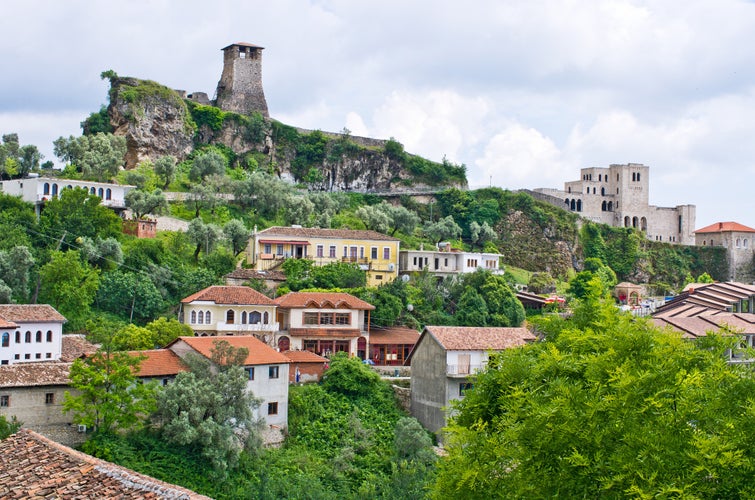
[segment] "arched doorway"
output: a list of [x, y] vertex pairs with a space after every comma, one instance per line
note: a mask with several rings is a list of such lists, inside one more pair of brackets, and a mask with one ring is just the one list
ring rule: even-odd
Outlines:
[[358, 358], [362, 360], [366, 359], [367, 347], [367, 343], [365, 337], [360, 336], [357, 341], [357, 354]]

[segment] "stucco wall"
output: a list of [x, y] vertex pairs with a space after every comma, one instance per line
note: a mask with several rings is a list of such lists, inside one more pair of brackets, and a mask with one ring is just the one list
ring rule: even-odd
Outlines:
[[411, 361], [412, 374], [411, 383], [411, 414], [426, 428], [432, 432], [438, 432], [445, 424], [446, 384], [446, 355], [444, 350], [431, 336], [425, 336], [415, 348]]

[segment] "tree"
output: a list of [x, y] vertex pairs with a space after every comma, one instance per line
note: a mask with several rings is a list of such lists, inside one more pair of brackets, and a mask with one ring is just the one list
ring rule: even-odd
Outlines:
[[319, 288], [354, 288], [366, 286], [366, 273], [360, 269], [357, 264], [345, 262], [333, 262], [322, 266], [316, 266], [312, 267], [309, 273], [313, 283], [312, 286]]
[[119, 241], [112, 237], [104, 239], [97, 237], [94, 239], [84, 236], [77, 239], [76, 242], [79, 245], [82, 258], [91, 265], [105, 271], [113, 269], [121, 265], [124, 259], [121, 245]]
[[556, 280], [547, 272], [536, 272], [531, 275], [527, 286], [529, 292], [537, 294], [546, 294], [555, 293], [556, 289]]
[[258, 445], [259, 422], [254, 419], [253, 410], [259, 406], [259, 401], [247, 389], [248, 376], [241, 365], [249, 352], [244, 348], [234, 348], [226, 341], [215, 341], [210, 360], [194, 353], [187, 355], [184, 360], [191, 370], [179, 373], [174, 381], [158, 395], [156, 416], [162, 421], [162, 433], [168, 441], [181, 445], [193, 445], [198, 447], [201, 453], [211, 464], [217, 473], [236, 466], [241, 451], [250, 449]]
[[236, 182], [233, 189], [235, 196], [235, 201], [245, 208], [252, 208], [261, 216], [269, 218], [274, 218], [281, 209], [285, 208], [286, 204], [289, 199], [289, 195], [293, 193], [293, 187], [288, 183], [262, 172], [257, 171], [251, 173], [246, 180]]
[[363, 221], [367, 229], [383, 233], [387, 233], [391, 223], [391, 220], [386, 211], [380, 209], [378, 205], [364, 205], [357, 209], [354, 215]]
[[114, 131], [109, 118], [107, 107], [103, 104], [97, 112], [91, 113], [80, 125], [84, 135], [91, 135], [99, 133], [111, 133]]
[[483, 222], [481, 226], [476, 221], [472, 221], [469, 226], [472, 245], [483, 248], [487, 242], [494, 240], [497, 236], [494, 230], [489, 226], [487, 222]]
[[227, 159], [221, 154], [214, 150], [210, 150], [197, 156], [192, 163], [192, 167], [189, 173], [190, 180], [196, 183], [203, 181], [208, 177], [212, 175], [225, 175], [225, 171], [227, 164]]
[[9, 420], [5, 415], [0, 415], [0, 441], [13, 434], [14, 434], [22, 427], [23, 423], [18, 420], [16, 416], [12, 416]]
[[460, 226], [454, 221], [453, 215], [449, 215], [436, 222], [427, 224], [424, 229], [425, 234], [436, 243], [446, 240], [452, 240], [457, 239], [461, 236], [462, 230]]
[[18, 174], [23, 177], [32, 171], [39, 170], [40, 162], [44, 157], [35, 145], [25, 145], [20, 148], [18, 162]]
[[232, 219], [226, 223], [226, 224], [223, 228], [223, 234], [230, 244], [234, 255], [237, 256], [246, 249], [249, 242], [249, 238], [251, 237], [251, 232], [246, 227], [242, 221], [237, 219]]
[[188, 325], [181, 323], [175, 318], [171, 318], [159, 317], [146, 325], [145, 328], [151, 332], [153, 344], [160, 347], [164, 347], [177, 338], [183, 336], [194, 336], [193, 330]]
[[103, 133], [82, 136], [76, 140], [81, 144], [79, 157], [73, 159], [85, 177], [102, 182], [112, 179], [118, 173], [118, 168], [122, 166], [126, 150], [126, 137]]
[[195, 208], [195, 218], [199, 218], [201, 209], [205, 209], [209, 210], [213, 215], [215, 210], [222, 201], [219, 195], [219, 190], [209, 182], [195, 184], [191, 188], [189, 198], [189, 203]]
[[383, 383], [378, 374], [366, 365], [360, 359], [353, 357], [349, 357], [343, 353], [337, 353], [332, 357], [330, 367], [323, 376], [322, 383], [323, 388], [327, 391], [341, 394], [352, 397], [366, 396], [379, 391], [379, 387]]
[[4, 284], [17, 298], [24, 299], [28, 297], [28, 288], [30, 272], [36, 262], [29, 248], [25, 246], [16, 246], [7, 251], [0, 250], [0, 283]]
[[285, 208], [285, 220], [288, 225], [297, 224], [304, 225], [308, 223], [314, 211], [314, 205], [308, 197], [300, 195], [293, 195], [288, 198], [286, 207]]
[[70, 371], [70, 384], [77, 394], [66, 391], [63, 403], [63, 412], [72, 412], [74, 423], [81, 424], [93, 429], [95, 433], [108, 434], [136, 429], [142, 426], [144, 417], [155, 410], [155, 383], [144, 384], [138, 383], [135, 375], [143, 358], [130, 355], [125, 352], [112, 352], [106, 348], [84, 358], [75, 359]]
[[168, 204], [166, 198], [161, 189], [156, 189], [150, 193], [140, 189], [132, 189], [125, 195], [125, 205], [133, 212], [135, 219], [140, 219], [150, 214], [161, 215], [168, 211]]
[[62, 248], [76, 247], [75, 240], [80, 237], [87, 237], [95, 239], [99, 236], [103, 240], [112, 237], [116, 239], [121, 236], [121, 219], [110, 209], [101, 205], [101, 199], [82, 188], [63, 189], [59, 197], [51, 199], [46, 203], [41, 215], [39, 224], [42, 233], [48, 237], [42, 244], [49, 245], [58, 245]]
[[459, 300], [456, 315], [456, 319], [459, 325], [464, 326], [486, 326], [488, 314], [487, 304], [480, 294], [472, 288], [467, 288]]
[[713, 334], [697, 342], [656, 329], [649, 323], [617, 312], [609, 301], [587, 306], [600, 318], [598, 328], [582, 327], [555, 316], [546, 328], [558, 327], [558, 334], [548, 336], [546, 341], [492, 355], [485, 371], [476, 377], [473, 388], [455, 408], [459, 415], [451, 420], [446, 439], [447, 458], [442, 461], [432, 497], [485, 498], [492, 492], [504, 492], [511, 498], [553, 497], [574, 498], [750, 498], [755, 492], [751, 479], [755, 454], [751, 433], [753, 402], [745, 396], [755, 390], [755, 377], [750, 369], [727, 363], [725, 352], [737, 339]]
[[39, 297], [40, 302], [50, 304], [69, 320], [65, 326], [71, 330], [75, 330], [82, 326], [81, 322], [88, 317], [91, 305], [99, 286], [99, 270], [90, 267], [82, 261], [78, 251], [54, 251], [51, 255], [50, 261], [43, 266], [39, 272], [41, 283]]
[[164, 303], [162, 296], [150, 278], [145, 273], [135, 273], [116, 270], [103, 275], [96, 297], [96, 304], [99, 309], [115, 314], [124, 319], [137, 322], [142, 324], [146, 321], [155, 317], [157, 313], [163, 309]]
[[176, 158], [170, 155], [162, 156], [157, 159], [154, 164], [154, 171], [155, 173], [163, 183], [162, 189], [166, 190], [170, 184], [175, 178], [177, 167], [177, 162]]
[[195, 218], [190, 222], [187, 230], [187, 234], [191, 242], [196, 245], [194, 258], [197, 262], [200, 251], [204, 250], [206, 255], [212, 251], [222, 236], [222, 229], [214, 224], [205, 224], [200, 218]]
[[395, 206], [387, 204], [386, 203], [388, 214], [391, 218], [389, 235], [394, 236], [398, 230], [407, 235], [412, 235], [415, 229], [420, 222], [419, 216], [414, 212], [402, 206]]

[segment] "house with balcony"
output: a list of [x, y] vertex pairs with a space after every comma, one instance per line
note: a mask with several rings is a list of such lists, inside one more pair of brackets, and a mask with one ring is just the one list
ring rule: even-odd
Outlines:
[[434, 275], [443, 278], [460, 274], [473, 272], [479, 269], [487, 270], [496, 274], [503, 274], [504, 270], [500, 263], [501, 254], [480, 252], [469, 252], [452, 249], [449, 243], [440, 243], [436, 249], [428, 250], [421, 248], [417, 250], [401, 250], [399, 254], [399, 274], [407, 274], [413, 272], [420, 272], [425, 270]]
[[210, 286], [185, 298], [181, 302], [181, 308], [179, 314], [179, 321], [189, 326], [197, 336], [240, 335], [257, 335], [261, 337], [270, 336], [280, 328], [276, 319], [276, 303], [271, 299], [251, 288], [246, 286]]
[[89, 181], [44, 177], [28, 177], [28, 178], [0, 181], [0, 191], [13, 196], [20, 196], [22, 200], [34, 204], [38, 215], [43, 204], [50, 199], [58, 197], [63, 190], [78, 187], [85, 189], [92, 195], [98, 196], [101, 200], [102, 205], [111, 208], [119, 213], [126, 209], [125, 200], [125, 194], [136, 186]]
[[347, 262], [357, 264], [367, 275], [367, 286], [374, 286], [393, 281], [398, 275], [398, 260], [400, 240], [371, 230], [305, 228], [298, 226], [283, 227], [275, 226], [253, 234], [247, 248], [247, 263], [259, 271], [276, 270], [287, 258], [311, 259], [315, 265], [320, 266], [336, 262]]
[[406, 363], [412, 367], [411, 388], [411, 412], [427, 429], [441, 437], [440, 432], [446, 424], [451, 401], [463, 399], [465, 391], [473, 386], [475, 374], [486, 366], [490, 353], [521, 346], [535, 341], [536, 337], [526, 328], [426, 326], [420, 336]]
[[51, 306], [46, 304], [1, 304], [0, 309], [0, 365], [9, 365], [19, 363], [59, 360], [61, 356], [63, 323], [67, 320]]
[[344, 352], [364, 360], [368, 352], [370, 312], [376, 307], [347, 293], [312, 292], [292, 292], [275, 299], [278, 310], [277, 320], [281, 330], [276, 334], [275, 341], [279, 351], [298, 350], [310, 351], [322, 356], [329, 356], [338, 352]]

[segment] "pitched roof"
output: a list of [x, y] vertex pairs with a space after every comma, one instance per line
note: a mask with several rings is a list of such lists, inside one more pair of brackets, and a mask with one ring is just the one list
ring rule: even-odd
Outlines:
[[179, 356], [169, 349], [152, 349], [154, 350], [134, 351], [129, 352], [132, 356], [146, 356], [141, 362], [137, 376], [142, 377], [153, 377], [175, 375], [183, 371], [188, 371], [188, 367], [184, 363]]
[[261, 293], [247, 286], [220, 286], [214, 285], [199, 291], [183, 299], [181, 303], [190, 303], [196, 301], [207, 301], [222, 305], [274, 305], [274, 301]]
[[711, 331], [717, 331], [723, 328], [732, 328], [737, 334], [744, 335], [751, 335], [755, 334], [755, 314], [751, 313], [731, 313], [718, 311], [714, 312], [708, 311], [702, 314], [691, 316], [682, 316], [654, 317], [653, 322], [656, 326], [663, 327], [669, 327], [674, 330], [682, 333], [683, 338], [695, 338], [704, 336]]
[[153, 499], [205, 499], [209, 498], [181, 487], [170, 484], [74, 450], [27, 429], [22, 429], [0, 442], [0, 498], [90, 498]]
[[347, 293], [337, 292], [291, 292], [274, 300], [279, 307], [288, 309], [297, 308], [339, 308], [363, 310], [372, 310], [376, 308], [367, 302]]
[[8, 321], [4, 320], [1, 316], [0, 318], [0, 328], [5, 329], [15, 329], [19, 327], [19, 325], [15, 323]]
[[679, 309], [684, 310], [691, 305], [718, 310], [725, 310], [732, 307], [736, 303], [755, 295], [755, 286], [736, 282], [718, 282], [707, 284], [696, 284], [690, 287], [657, 309], [655, 316], [673, 314], [678, 314]]
[[369, 343], [376, 345], [407, 344], [415, 345], [420, 336], [419, 332], [411, 328], [405, 327], [391, 327], [387, 328], [377, 327], [371, 327], [369, 335]]
[[67, 334], [62, 336], [61, 361], [66, 361], [71, 362], [78, 358], [96, 351], [98, 347], [87, 340], [83, 335], [75, 334]]
[[71, 363], [61, 362], [26, 362], [0, 366], [0, 387], [6, 388], [17, 387], [40, 386], [68, 385], [69, 381], [69, 374]]
[[312, 228], [278, 226], [273, 226], [257, 233], [257, 238], [267, 238], [281, 236], [287, 237], [310, 238], [341, 239], [367, 240], [386, 241], [401, 241], [398, 239], [375, 231], [369, 230], [334, 229]]
[[328, 359], [318, 355], [310, 351], [283, 351], [281, 354], [288, 358], [290, 362], [295, 363], [323, 363], [328, 362]]
[[435, 338], [441, 346], [448, 350], [500, 350], [523, 345], [537, 339], [527, 328], [521, 327], [515, 328], [493, 327], [465, 327], [443, 326], [426, 326], [423, 334], [427, 333]]
[[51, 306], [46, 304], [2, 304], [0, 307], [0, 317], [7, 321], [19, 323], [30, 322], [58, 322], [63, 323], [67, 319]]
[[236, 46], [249, 47], [253, 48], [264, 49], [265, 48], [254, 44], [253, 44], [245, 42], [237, 42], [227, 46], [220, 50], [224, 50], [230, 47]]
[[736, 222], [728, 221], [730, 222], [717, 222], [694, 231], [695, 234], [728, 232], [748, 232], [755, 233], [755, 229], [749, 227]]
[[224, 340], [230, 343], [233, 347], [237, 348], [242, 347], [248, 349], [248, 355], [244, 362], [244, 365], [259, 365], [285, 363], [289, 362], [287, 357], [252, 336], [216, 336], [212, 337], [180, 337], [170, 344], [169, 348], [179, 341], [183, 341], [200, 354], [211, 360], [213, 347], [216, 341]]

